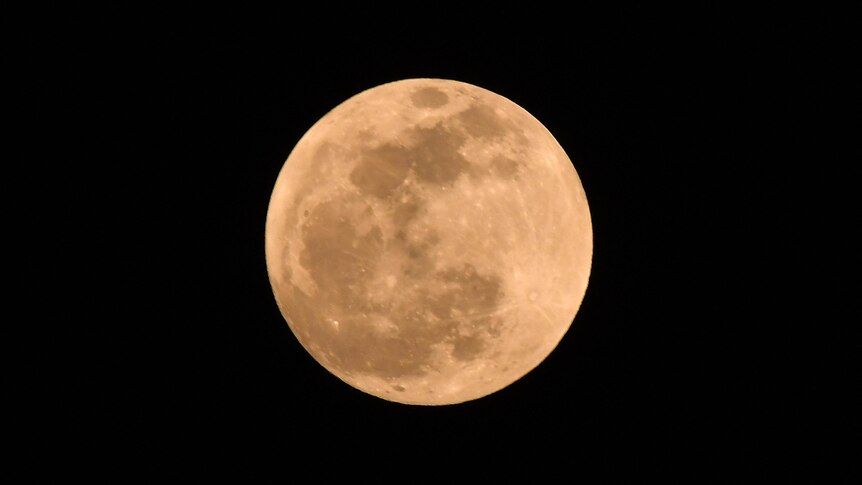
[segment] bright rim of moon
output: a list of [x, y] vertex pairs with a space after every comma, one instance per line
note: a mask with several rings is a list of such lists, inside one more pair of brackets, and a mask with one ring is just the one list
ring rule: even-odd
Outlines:
[[348, 99], [323, 117], [301, 138], [285, 163], [274, 186], [266, 220], [266, 263], [276, 302], [300, 344], [327, 370], [357, 389], [386, 400], [416, 405], [442, 405], [474, 400], [503, 389], [535, 368], [554, 350], [572, 323], [587, 289], [593, 249], [591, 217], [582, 183], [565, 151], [541, 123], [512, 101], [474, 85], [444, 79], [409, 79], [377, 86]]

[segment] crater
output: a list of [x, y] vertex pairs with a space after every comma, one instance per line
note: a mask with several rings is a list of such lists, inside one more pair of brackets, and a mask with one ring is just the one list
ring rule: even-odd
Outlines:
[[449, 102], [449, 98], [445, 93], [434, 87], [425, 87], [414, 92], [411, 96], [411, 100], [413, 105], [420, 108], [438, 108], [445, 105]]

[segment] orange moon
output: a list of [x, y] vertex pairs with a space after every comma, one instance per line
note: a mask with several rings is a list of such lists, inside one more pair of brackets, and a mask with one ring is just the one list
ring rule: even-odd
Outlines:
[[374, 87], [345, 100], [312, 126], [293, 149], [276, 179], [268, 209], [265, 233], [266, 265], [277, 305], [299, 342], [324, 368], [354, 388], [386, 400], [415, 405], [446, 405], [477, 399], [505, 388], [538, 366], [553, 351], [572, 324], [587, 289], [593, 250], [591, 217], [584, 189], [573, 164], [553, 135], [535, 118], [509, 99], [471, 84], [445, 79], [407, 79]]

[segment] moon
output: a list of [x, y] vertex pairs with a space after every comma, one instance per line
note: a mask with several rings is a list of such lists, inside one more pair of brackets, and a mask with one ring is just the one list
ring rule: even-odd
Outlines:
[[346, 100], [316, 122], [295, 145], [275, 181], [266, 217], [265, 250], [268, 274], [277, 305], [299, 342], [320, 365], [355, 389], [389, 401], [417, 405], [448, 405], [478, 399], [503, 389], [533, 370], [555, 349], [571, 325], [586, 293], [593, 252], [591, 216], [583, 186], [572, 162], [551, 133], [532, 115], [505, 97], [468, 83], [442, 79], [406, 79], [373, 87]]

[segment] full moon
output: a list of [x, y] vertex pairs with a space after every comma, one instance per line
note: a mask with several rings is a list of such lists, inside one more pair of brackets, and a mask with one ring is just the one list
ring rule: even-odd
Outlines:
[[317, 362], [346, 383], [366, 393], [390, 401], [418, 405], [447, 405], [478, 399], [505, 388], [537, 367], [557, 346], [573, 322], [587, 289], [593, 250], [591, 218], [584, 189], [573, 164], [556, 139], [538, 120], [509, 99], [471, 84], [444, 79], [407, 79], [374, 87], [345, 100], [313, 125], [294, 147], [275, 181], [267, 214], [265, 233], [266, 264], [276, 303], [298, 341]]

